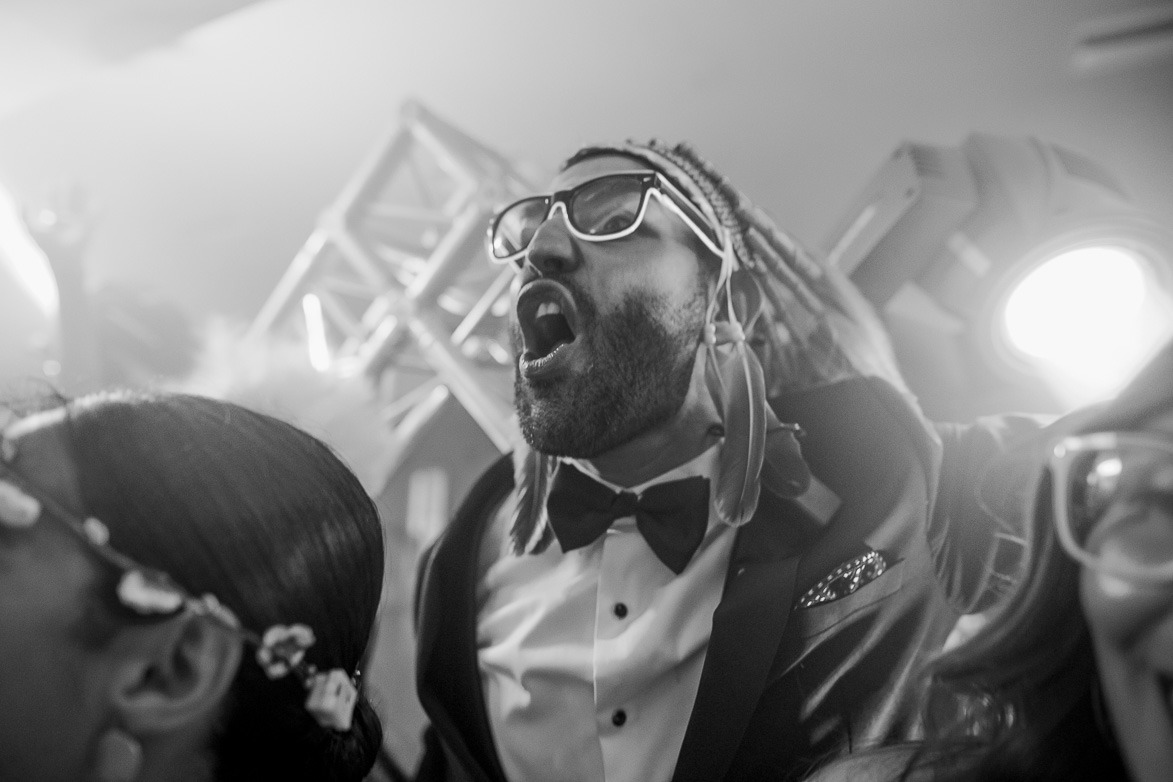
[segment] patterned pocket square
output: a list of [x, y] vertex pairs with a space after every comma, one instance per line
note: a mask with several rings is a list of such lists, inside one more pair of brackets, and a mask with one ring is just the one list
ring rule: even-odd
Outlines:
[[804, 609], [830, 602], [850, 595], [885, 572], [888, 566], [882, 555], [874, 550], [842, 563], [798, 599], [796, 603], [796, 608]]

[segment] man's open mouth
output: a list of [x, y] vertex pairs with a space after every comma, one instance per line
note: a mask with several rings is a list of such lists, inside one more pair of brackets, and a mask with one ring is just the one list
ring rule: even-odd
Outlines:
[[525, 375], [544, 374], [565, 350], [576, 339], [577, 311], [570, 293], [564, 286], [549, 280], [535, 280], [524, 287], [519, 294], [516, 307], [517, 320], [522, 335], [524, 348], [519, 360], [519, 367]]

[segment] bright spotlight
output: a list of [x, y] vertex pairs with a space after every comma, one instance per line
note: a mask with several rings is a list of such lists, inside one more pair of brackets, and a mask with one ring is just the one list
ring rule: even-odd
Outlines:
[[1005, 300], [1002, 322], [1006, 343], [1043, 376], [1061, 399], [1070, 404], [1081, 404], [1110, 396], [1123, 386], [1173, 330], [1173, 314], [1147, 263], [1124, 247], [1094, 246], [1065, 251], [1037, 265], [1022, 278]]
[[1004, 310], [1004, 322], [1011, 345], [1032, 358], [1046, 360], [1064, 360], [1092, 349], [1099, 354], [1106, 346], [1119, 345], [1122, 339], [1136, 338], [1139, 325], [1139, 308], [1145, 298], [1145, 284], [1141, 267], [1134, 257], [1118, 248], [1094, 247], [1066, 252], [1039, 265], [1022, 280], [1008, 297]]
[[59, 302], [57, 286], [53, 271], [41, 249], [29, 234], [22, 219], [19, 205], [4, 188], [0, 186], [0, 268], [8, 273], [38, 307], [46, 319], [56, 319]]
[[57, 380], [57, 375], [48, 373], [48, 369], [57, 364], [49, 362], [49, 355], [58, 354], [59, 296], [56, 278], [44, 254], [26, 228], [19, 204], [0, 183], [0, 381], [16, 377], [35, 376], [43, 373]]
[[1111, 173], [1080, 153], [1035, 139], [974, 134], [957, 148], [908, 143], [900, 146], [864, 191], [827, 242], [829, 260], [847, 273], [884, 318], [909, 385], [931, 416], [960, 419], [1005, 409], [1060, 412], [1107, 397], [1118, 390], [1173, 331], [1173, 235], [1135, 207]]

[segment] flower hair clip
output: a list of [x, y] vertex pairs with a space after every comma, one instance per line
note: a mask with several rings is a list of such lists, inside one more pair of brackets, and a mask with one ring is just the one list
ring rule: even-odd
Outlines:
[[0, 479], [0, 526], [19, 529], [31, 527], [39, 519], [41, 512], [41, 505], [39, 501], [25, 492], [19, 487], [8, 481]]
[[340, 668], [321, 673], [314, 665], [305, 661], [306, 652], [316, 641], [313, 631], [307, 625], [296, 624], [288, 626], [278, 625], [269, 628], [260, 639], [256, 654], [257, 663], [270, 679], [279, 679], [291, 673], [297, 676], [308, 691], [305, 707], [322, 727], [344, 732], [351, 730], [354, 709], [358, 699], [357, 681]]
[[256, 654], [256, 661], [269, 678], [276, 680], [302, 668], [306, 651], [317, 641], [312, 629], [304, 625], [296, 624], [291, 626], [277, 625], [269, 628], [261, 638]]
[[357, 683], [341, 669], [333, 669], [324, 673], [317, 673], [312, 677], [305, 707], [315, 718], [322, 727], [342, 732], [351, 730], [354, 709], [358, 699]]

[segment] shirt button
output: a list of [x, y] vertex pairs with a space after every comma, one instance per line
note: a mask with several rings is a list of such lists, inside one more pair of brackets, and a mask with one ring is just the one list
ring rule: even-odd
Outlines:
[[616, 709], [613, 713], [611, 718], [612, 724], [616, 727], [620, 727], [625, 724], [627, 717], [625, 710], [621, 709]]
[[616, 617], [623, 620], [628, 614], [628, 607], [622, 602], [618, 602], [613, 607], [613, 612]]

